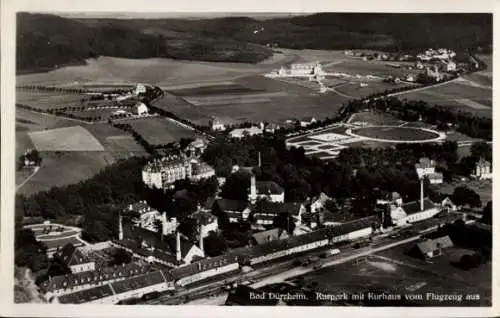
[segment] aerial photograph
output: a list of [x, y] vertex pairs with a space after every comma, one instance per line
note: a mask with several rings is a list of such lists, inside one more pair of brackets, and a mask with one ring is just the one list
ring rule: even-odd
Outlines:
[[492, 118], [493, 13], [234, 13], [206, 14], [17, 12], [16, 17], [15, 160], [14, 303], [42, 304], [269, 306], [357, 306], [492, 307]]

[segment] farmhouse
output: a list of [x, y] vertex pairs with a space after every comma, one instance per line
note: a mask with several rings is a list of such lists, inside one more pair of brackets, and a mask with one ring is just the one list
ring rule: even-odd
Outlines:
[[260, 127], [253, 126], [249, 128], [241, 128], [232, 130], [229, 134], [230, 137], [240, 139], [249, 136], [259, 135], [263, 133], [263, 131]]
[[483, 158], [480, 158], [478, 162], [476, 164], [475, 172], [474, 176], [479, 179], [481, 180], [488, 179], [492, 179], [491, 164]]
[[70, 269], [72, 273], [78, 273], [88, 271], [95, 271], [95, 262], [89, 259], [87, 255], [85, 255], [77, 248], [71, 244], [66, 244], [63, 248], [55, 253], [53, 257], [56, 261], [60, 262], [66, 266]]
[[148, 114], [148, 110], [147, 106], [143, 103], [139, 102], [133, 107], [133, 111], [132, 109], [134, 115], [143, 116]]

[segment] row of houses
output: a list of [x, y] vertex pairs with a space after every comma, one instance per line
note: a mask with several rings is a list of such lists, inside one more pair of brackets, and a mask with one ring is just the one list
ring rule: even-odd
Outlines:
[[[149, 293], [170, 290], [188, 285], [205, 279], [232, 272], [238, 272], [241, 266], [248, 265], [254, 266], [265, 262], [279, 259], [286, 256], [302, 253], [328, 245], [348, 240], [353, 240], [371, 235], [378, 228], [379, 222], [378, 217], [369, 217], [297, 236], [284, 237], [276, 240], [259, 239], [260, 243], [253, 246], [235, 249], [223, 255], [211, 258], [207, 257], [167, 270], [160, 270], [143, 273], [115, 281], [104, 281], [98, 286], [69, 293], [54, 294], [52, 301], [62, 303], [84, 303], [113, 304], [125, 299], [139, 297]], [[116, 245], [120, 246], [121, 242], [115, 241]]]

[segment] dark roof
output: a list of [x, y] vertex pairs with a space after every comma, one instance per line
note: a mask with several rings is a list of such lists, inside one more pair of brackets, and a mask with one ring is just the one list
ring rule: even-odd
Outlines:
[[132, 290], [134, 290], [166, 282], [166, 279], [163, 275], [161, 271], [155, 271], [126, 279], [124, 280], [118, 281], [111, 283], [111, 285], [116, 294], [120, 294]]
[[211, 210], [216, 200], [216, 198], [214, 197], [210, 197], [204, 202], [203, 207], [203, 208], [207, 210]]
[[282, 213], [289, 213], [293, 215], [298, 215], [300, 211], [302, 205], [299, 203], [290, 203], [286, 202], [286, 203], [273, 202], [265, 200], [260, 200], [256, 205], [254, 211], [255, 214], [259, 213], [268, 214], [274, 214], [276, 215]]
[[89, 289], [78, 291], [77, 292], [59, 296], [58, 299], [59, 302], [65, 304], [79, 304], [92, 301], [98, 299], [110, 296], [114, 294], [109, 284], [104, 285], [100, 286]]
[[429, 252], [438, 250], [440, 248], [447, 248], [453, 246], [453, 244], [451, 240], [448, 236], [444, 236], [433, 240], [428, 240], [418, 243], [417, 244], [418, 249], [424, 254]]
[[151, 267], [148, 264], [140, 265], [133, 263], [125, 264], [117, 266], [100, 268], [94, 271], [89, 271], [66, 275], [56, 276], [52, 277], [45, 281], [39, 287], [45, 292], [74, 287], [86, 284], [95, 284], [113, 279], [133, 276], [142, 274], [149, 271]]
[[262, 244], [271, 241], [287, 238], [288, 236], [284, 230], [282, 229], [275, 228], [269, 230], [256, 233], [253, 234], [252, 237], [255, 241], [258, 244]]
[[274, 195], [284, 193], [284, 190], [280, 185], [273, 181], [256, 181], [256, 189], [258, 194], [272, 194]]
[[185, 277], [210, 269], [237, 262], [238, 260], [236, 255], [231, 253], [211, 258], [205, 258], [199, 261], [190, 264], [175, 268], [170, 271], [170, 275], [171, 273], [175, 279], [179, 279]]
[[243, 305], [252, 306], [273, 306], [278, 305], [279, 299], [273, 299], [266, 297], [263, 299], [256, 299], [249, 296], [252, 294], [260, 294], [263, 292], [247, 286], [239, 285], [233, 292], [229, 293], [228, 297], [225, 304], [230, 306], [234, 305], [245, 306]]
[[228, 211], [234, 211], [241, 212], [247, 208], [248, 206], [248, 202], [239, 200], [218, 199], [217, 199], [215, 204], [220, 208], [220, 210], [227, 212]]
[[72, 244], [67, 244], [63, 246], [63, 247], [60, 251], [55, 253], [54, 257], [58, 259], [62, 262], [68, 266], [89, 263], [90, 261], [87, 256], [83, 254], [80, 250]]
[[[420, 201], [414, 201], [402, 205], [402, 207], [406, 214], [409, 215], [421, 212], [420, 207]], [[435, 205], [428, 198], [424, 198], [424, 211], [429, 210], [435, 208]]]
[[177, 260], [175, 255], [169, 252], [166, 252], [159, 249], [155, 249], [153, 250], [140, 247], [137, 242], [133, 240], [126, 239], [124, 240], [116, 240], [112, 242], [115, 244], [131, 250], [136, 254], [146, 257], [152, 256], [156, 258], [169, 264], [175, 265], [178, 264]]

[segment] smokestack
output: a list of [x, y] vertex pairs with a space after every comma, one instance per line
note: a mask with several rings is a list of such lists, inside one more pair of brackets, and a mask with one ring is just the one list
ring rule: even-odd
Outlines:
[[181, 249], [180, 235], [179, 231], [176, 231], [176, 258], [178, 262], [181, 262], [182, 258]]
[[423, 211], [424, 209], [424, 180], [422, 177], [421, 181], [420, 190], [420, 210]]
[[256, 186], [256, 182], [255, 175], [252, 174], [251, 179], [250, 196], [250, 202], [254, 204], [257, 198]]
[[258, 155], [258, 166], [260, 169], [261, 165], [261, 153], [259, 150]]
[[204, 225], [200, 224], [199, 231], [199, 238], [200, 250], [201, 250], [203, 255], [205, 255], [204, 252], [204, 247], [203, 234], [202, 230], [203, 232], [203, 226]]
[[162, 223], [162, 235], [167, 235], [167, 219], [166, 212], [163, 212], [162, 215], [161, 219]]
[[120, 211], [119, 213], [119, 229], [118, 238], [119, 240], [123, 240], [123, 232], [122, 215]]

